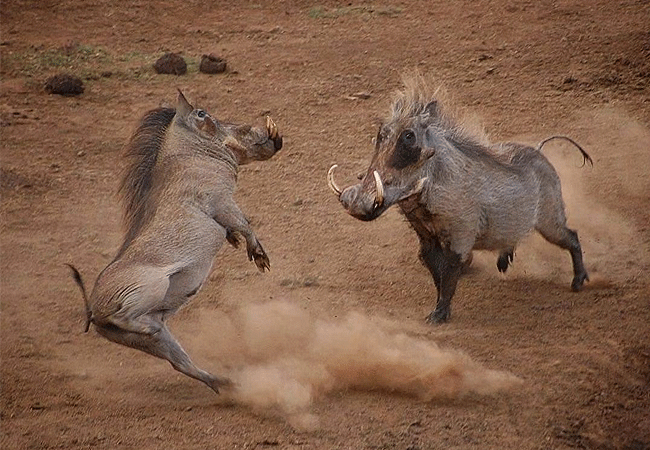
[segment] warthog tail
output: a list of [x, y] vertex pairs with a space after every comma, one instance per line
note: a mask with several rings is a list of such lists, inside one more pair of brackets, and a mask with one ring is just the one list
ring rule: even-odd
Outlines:
[[83, 281], [81, 275], [77, 269], [71, 264], [67, 264], [70, 269], [71, 269], [74, 280], [79, 287], [81, 291], [84, 300], [86, 313], [86, 319], [84, 331], [85, 333], [88, 332], [92, 318], [92, 313]]
[[593, 166], [593, 162], [591, 158], [587, 152], [577, 143], [572, 139], [566, 136], [556, 135], [545, 139], [538, 144], [537, 151], [541, 151], [542, 147], [548, 142], [554, 139], [562, 139], [568, 141], [578, 148], [582, 154], [583, 158], [583, 167], [588, 161], [591, 166]]

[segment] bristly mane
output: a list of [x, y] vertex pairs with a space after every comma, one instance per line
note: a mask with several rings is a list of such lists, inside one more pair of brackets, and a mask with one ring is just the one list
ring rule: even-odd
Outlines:
[[402, 80], [404, 85], [403, 89], [396, 92], [393, 101], [388, 119], [388, 123], [397, 123], [409, 121], [423, 113], [428, 103], [436, 99], [437, 90], [433, 90], [421, 75], [417, 74], [410, 76], [404, 76]]
[[[403, 77], [404, 88], [396, 93], [393, 101], [388, 119], [390, 123], [403, 124], [408, 127], [412, 119], [421, 115], [427, 115], [428, 123], [443, 131], [446, 138], [455, 148], [468, 157], [481, 160], [487, 162], [500, 164], [495, 153], [491, 150], [489, 141], [485, 133], [474, 124], [469, 126], [459, 113], [442, 104], [446, 100], [444, 91], [440, 88], [432, 88], [433, 83], [418, 74]], [[435, 108], [426, 109], [431, 102], [435, 102]]]
[[[461, 141], [470, 141], [487, 146], [487, 138], [482, 129], [474, 124], [468, 124], [463, 115], [448, 106], [449, 102], [444, 89], [439, 85], [434, 88], [435, 83], [433, 79], [426, 78], [420, 74], [405, 75], [402, 80], [404, 88], [396, 92], [393, 101], [388, 119], [389, 123], [402, 123], [406, 124], [414, 118], [423, 114], [428, 114], [429, 123], [445, 130], [448, 138]], [[427, 107], [431, 102], [435, 102], [435, 109], [427, 111]]]
[[129, 161], [126, 167], [118, 192], [123, 204], [123, 225], [126, 232], [123, 243], [118, 252], [118, 257], [152, 216], [155, 208], [155, 202], [151, 200], [153, 173], [163, 142], [165, 134], [175, 115], [175, 109], [169, 108], [158, 108], [147, 113], [143, 118], [139, 126], [131, 138], [124, 154]]

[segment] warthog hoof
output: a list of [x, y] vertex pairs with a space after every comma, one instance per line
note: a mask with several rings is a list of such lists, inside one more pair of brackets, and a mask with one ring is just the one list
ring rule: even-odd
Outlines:
[[257, 246], [251, 249], [248, 249], [248, 254], [249, 260], [253, 260], [260, 271], [263, 272], [266, 270], [270, 270], [270, 261], [267, 255], [259, 242], [258, 242]]
[[432, 324], [441, 324], [447, 322], [451, 317], [451, 312], [449, 307], [445, 308], [438, 308], [428, 315], [425, 322]]
[[588, 274], [585, 272], [574, 276], [573, 281], [572, 279], [571, 287], [572, 291], [576, 292], [580, 291], [585, 281], [589, 281], [589, 279]]
[[233, 381], [228, 378], [222, 377], [215, 377], [210, 381], [209, 386], [219, 395], [221, 389], [226, 390], [232, 389], [235, 385]]
[[512, 263], [513, 259], [513, 253], [511, 252], [504, 252], [499, 255], [499, 256], [497, 260], [497, 267], [499, 271], [499, 272], [504, 273], [506, 272], [510, 264]]

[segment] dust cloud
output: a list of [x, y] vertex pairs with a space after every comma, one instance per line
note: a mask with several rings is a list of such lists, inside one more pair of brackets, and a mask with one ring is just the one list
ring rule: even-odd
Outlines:
[[221, 353], [220, 363], [231, 366], [228, 375], [236, 384], [237, 388], [227, 394], [230, 400], [261, 412], [275, 411], [285, 416], [291, 425], [298, 429], [315, 429], [319, 419], [310, 412], [310, 406], [318, 399], [331, 392], [350, 390], [376, 390], [406, 395], [425, 401], [441, 398], [457, 398], [467, 393], [492, 394], [520, 384], [521, 380], [509, 373], [486, 369], [461, 352], [439, 348], [434, 342], [400, 332], [397, 324], [376, 321], [358, 312], [353, 312], [335, 320], [326, 320], [315, 317], [292, 303], [277, 300], [263, 304], [244, 307], [230, 318], [224, 315], [215, 320], [202, 314], [202, 319], [218, 325], [222, 332], [213, 334]]
[[558, 167], [567, 209], [569, 225], [577, 229], [582, 243], [586, 267], [593, 274], [592, 281], [619, 282], [631, 282], [646, 275], [649, 250], [647, 243], [638, 227], [647, 225], [648, 211], [640, 211], [631, 206], [650, 202], [650, 180], [646, 174], [650, 164], [650, 130], [624, 112], [615, 108], [608, 107], [600, 110], [582, 113], [583, 128], [591, 130], [591, 134], [582, 138], [585, 148], [594, 160], [594, 168], [576, 169], [576, 157], [569, 159], [565, 153], [562, 162]]

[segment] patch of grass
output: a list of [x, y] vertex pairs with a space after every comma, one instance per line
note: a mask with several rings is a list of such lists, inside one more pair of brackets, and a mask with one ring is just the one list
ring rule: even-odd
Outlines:
[[342, 16], [351, 15], [357, 15], [374, 16], [372, 15], [394, 17], [402, 13], [403, 11], [401, 7], [386, 6], [385, 7], [370, 5], [356, 5], [354, 6], [348, 6], [337, 8], [329, 8], [322, 6], [316, 6], [311, 8], [308, 13], [309, 17], [316, 19], [334, 19]]
[[[111, 53], [104, 48], [74, 43], [57, 48], [47, 48], [39, 46], [3, 54], [2, 66], [0, 66], [0, 72], [3, 76], [24, 78], [27, 85], [35, 88], [41, 86], [45, 78], [56, 72], [69, 72], [85, 81], [92, 80], [99, 80], [112, 77], [122, 80], [129, 80], [150, 81], [158, 77], [153, 68], [154, 63], [161, 55], [160, 51], [153, 54], [135, 50], [117, 54]], [[192, 56], [183, 56], [187, 64], [187, 74], [199, 73], [200, 58]]]
[[138, 67], [134, 67], [114, 72], [115, 77], [121, 80], [130, 80], [147, 81], [151, 81], [155, 79], [157, 75], [151, 66], [151, 64], [146, 64]]
[[122, 62], [145, 61], [148, 62], [152, 59], [152, 55], [143, 53], [138, 51], [131, 51], [119, 55], [116, 58], [117, 61]]
[[112, 57], [107, 51], [100, 47], [72, 43], [59, 48], [49, 49], [41, 47], [35, 47], [25, 52], [8, 52], [4, 58], [5, 67], [3, 72], [30, 77], [41, 75], [54, 69], [62, 71], [75, 71], [81, 75], [89, 73], [93, 67], [104, 66], [112, 62]]
[[318, 6], [311, 8], [308, 13], [309, 17], [316, 19], [329, 18], [329, 14], [323, 6]]
[[200, 60], [200, 59], [194, 57], [186, 56], [184, 58], [187, 65], [187, 73], [195, 73], [199, 72]]
[[144, 53], [137, 51], [131, 51], [115, 56], [116, 65], [113, 69], [113, 73], [117, 78], [125, 80], [149, 80], [155, 77], [155, 72], [152, 66], [158, 56], [152, 54]]

